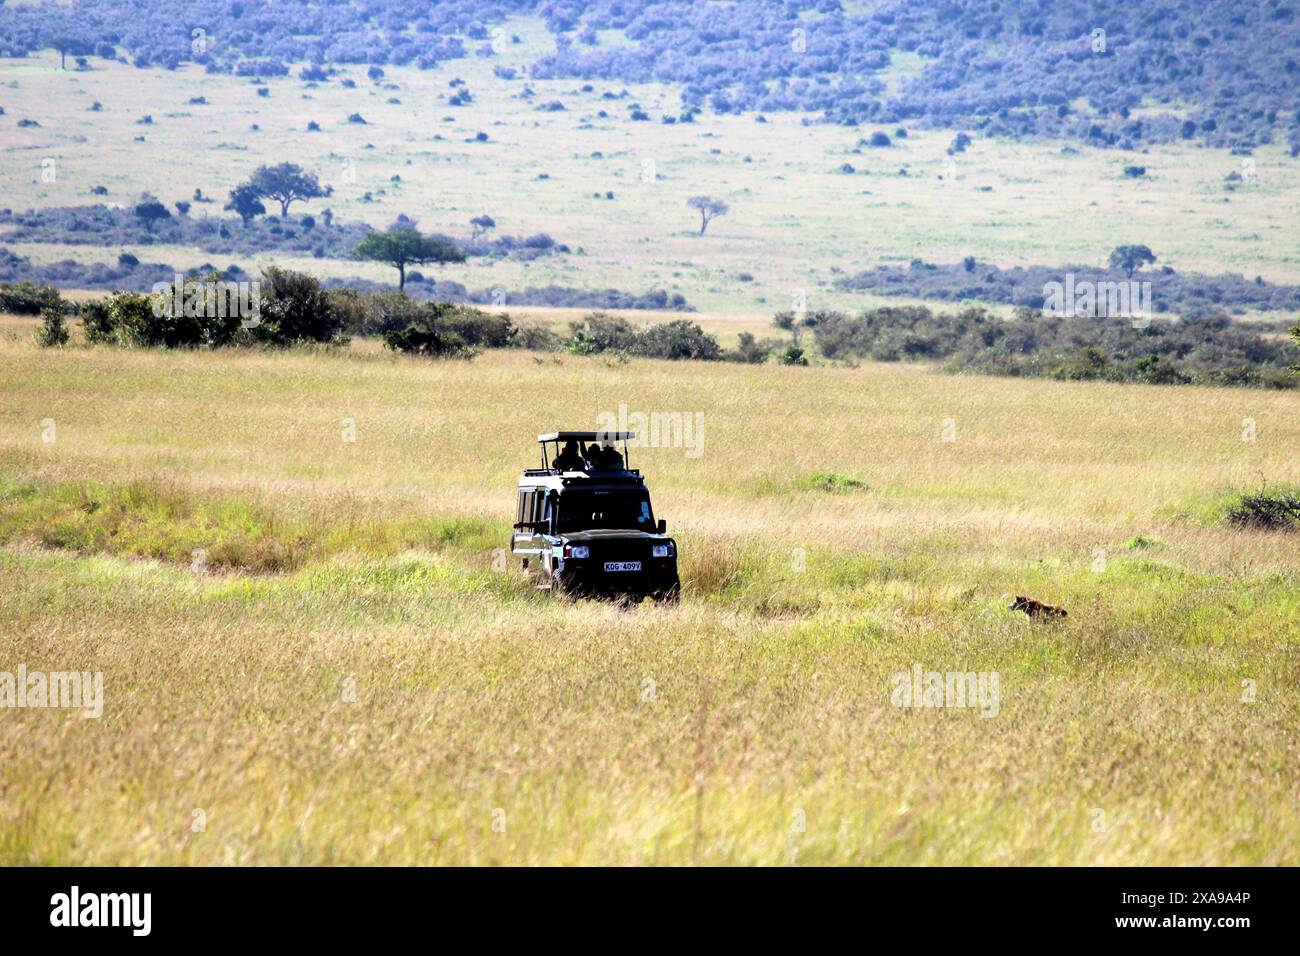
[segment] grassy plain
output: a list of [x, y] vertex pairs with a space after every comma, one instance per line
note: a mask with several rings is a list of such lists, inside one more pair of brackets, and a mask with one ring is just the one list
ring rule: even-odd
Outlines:
[[[402, 212], [416, 217], [424, 229], [466, 234], [470, 217], [489, 212], [508, 234], [547, 232], [581, 252], [530, 263], [477, 261], [445, 272], [471, 288], [558, 285], [640, 291], [654, 287], [679, 292], [706, 314], [771, 316], [803, 289], [810, 308], [861, 306], [865, 300], [833, 289], [836, 277], [882, 262], [957, 261], [969, 254], [999, 265], [1101, 263], [1118, 243], [1144, 242], [1173, 268], [1213, 273], [1231, 271], [1281, 282], [1300, 282], [1300, 166], [1275, 145], [1246, 158], [1184, 144], [1135, 153], [1081, 147], [1069, 154], [1059, 142], [982, 139], [954, 159], [945, 153], [955, 131], [911, 129], [889, 149], [854, 148], [874, 127], [803, 126], [799, 114], [719, 116], [707, 111], [692, 124], [663, 125], [659, 117], [682, 110], [678, 92], [663, 85], [628, 85], [626, 99], [602, 99], [625, 88], [618, 83], [501, 79], [493, 66], [525, 66], [553, 42], [539, 22], [524, 19], [508, 27], [523, 40], [493, 57], [448, 62], [437, 69], [391, 68], [382, 87], [353, 67], [356, 90], [331, 82], [310, 89], [298, 78], [273, 80], [265, 99], [251, 82], [189, 69], [167, 72], [93, 60], [90, 72], [61, 72], [53, 53], [0, 63], [0, 205], [19, 208], [92, 202], [91, 187], [104, 185], [110, 202], [128, 203], [148, 189], [167, 202], [189, 198], [195, 187], [223, 201], [228, 190], [259, 164], [293, 160], [317, 171], [336, 191], [330, 200], [293, 208], [385, 225]], [[702, 237], [685, 199], [700, 192], [722, 197], [733, 209]], [[322, 273], [392, 280], [389, 268], [341, 261], [276, 261]], [[197, 249], [130, 247], [140, 258], [189, 268], [214, 259]], [[109, 260], [122, 250], [22, 245], [13, 248], [40, 261], [83, 256]], [[470, 106], [448, 106], [452, 79], [462, 78], [475, 98]], [[1248, 171], [1251, 178], [1233, 193], [1225, 189], [1225, 176]], [[57, 180], [42, 181], [43, 159], [56, 161]], [[650, 113], [650, 123], [629, 120], [633, 103]], [[1128, 179], [1123, 167], [1146, 165], [1146, 179]], [[900, 57], [899, 80], [923, 65]], [[223, 215], [217, 206], [196, 206], [193, 215]], [[246, 268], [270, 263], [265, 257], [239, 257]], [[22, 118], [38, 119], [40, 128], [17, 128]], [[558, 100], [564, 111], [538, 109]], [[360, 112], [367, 125], [346, 122]]]
[[[57, 710], [0, 710], [0, 863], [771, 863], [1300, 864], [1300, 555], [1295, 536], [1230, 530], [1224, 505], [1237, 492], [1300, 483], [1300, 397], [1268, 391], [954, 377], [910, 365], [783, 368], [489, 352], [471, 363], [414, 361], [359, 340], [346, 350], [167, 354], [32, 346], [32, 320], [0, 316], [0, 669], [103, 671], [105, 712], [96, 720]], [[1300, 282], [1300, 167], [1277, 147], [1257, 149], [1248, 183], [1224, 190], [1245, 159], [1181, 144], [1137, 154], [981, 139], [948, 165], [952, 131], [911, 130], [887, 149], [853, 149], [873, 129], [802, 125], [800, 115], [700, 116], [694, 124], [660, 124], [682, 106], [671, 88], [613, 84], [499, 79], [493, 65], [524, 65], [552, 42], [537, 21], [516, 22], [520, 45], [426, 71], [389, 68], [385, 86], [274, 80], [265, 99], [249, 81], [106, 64], [62, 73], [53, 54], [0, 62], [0, 208], [88, 203], [95, 184], [123, 205], [148, 189], [170, 203], [200, 189], [218, 199], [258, 164], [294, 160], [321, 173], [335, 195], [296, 210], [385, 224], [404, 211], [427, 229], [463, 234], [472, 216], [488, 212], [508, 234], [550, 233], [576, 253], [527, 263], [473, 261], [444, 274], [471, 287], [546, 285], [682, 292], [720, 336], [762, 327], [802, 288], [810, 309], [874, 304], [833, 290], [835, 277], [882, 262], [1100, 263], [1119, 242], [1144, 242], [1174, 268]], [[532, 593], [504, 558], [517, 471], [536, 457], [530, 436], [557, 427], [587, 427], [625, 403], [630, 410], [704, 413], [703, 454], [668, 448], [632, 452], [681, 547], [685, 595], [677, 608], [567, 604]], [[998, 711], [893, 707], [893, 675], [913, 669], [997, 673]], [[343, 261], [235, 257], [245, 267], [269, 264], [388, 280], [391, 269]], [[122, 249], [11, 243], [0, 243], [36, 260], [112, 261]], [[1005, 608], [1016, 593], [1069, 608], [1064, 622], [1036, 623]], [[225, 259], [197, 250], [157, 244], [124, 250], [182, 267]], [[704, 192], [733, 207], [701, 238], [685, 198]], [[888, 80], [902, 83], [925, 63], [900, 56]], [[519, 309], [517, 315], [559, 322], [582, 311]], [[470, 107], [448, 106], [456, 76], [474, 93]], [[824, 474], [857, 478], [861, 486], [819, 491]], [[630, 121], [636, 102], [654, 121]]]
[[[152, 354], [104, 349], [36, 350], [22, 321], [8, 322], [0, 340], [0, 669], [103, 671], [104, 714], [96, 720], [57, 710], [0, 711], [0, 863], [842, 863], [1295, 864], [1300, 861], [1299, 551], [1294, 535], [1231, 531], [1220, 519], [1232, 491], [1300, 481], [1298, 398], [1287, 393], [953, 377], [910, 366], [799, 369], [487, 353], [471, 363], [418, 361], [356, 347], [346, 352]], [[530, 592], [503, 559], [517, 471], [535, 458], [530, 436], [556, 426], [584, 427], [625, 401], [630, 409], [704, 412], [703, 455], [667, 448], [632, 451], [681, 547], [685, 594], [679, 608], [565, 604]], [[892, 707], [892, 674], [923, 669], [998, 673], [998, 712]], [[1069, 608], [1065, 622], [1037, 624], [1004, 608], [1017, 593]], [[827, 471], [858, 478], [866, 487], [818, 492], [806, 479]]]

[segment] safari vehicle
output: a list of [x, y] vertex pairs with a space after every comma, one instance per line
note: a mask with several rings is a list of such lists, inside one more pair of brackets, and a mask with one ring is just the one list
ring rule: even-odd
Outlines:
[[[538, 588], [568, 595], [618, 597], [635, 600], [651, 597], [660, 602], [677, 603], [680, 593], [675, 541], [666, 535], [666, 522], [655, 519], [643, 475], [628, 466], [627, 443], [636, 433], [567, 431], [539, 435], [541, 468], [525, 469], [518, 483], [518, 500], [511, 550]], [[620, 457], [615, 448], [620, 441], [624, 450]]]

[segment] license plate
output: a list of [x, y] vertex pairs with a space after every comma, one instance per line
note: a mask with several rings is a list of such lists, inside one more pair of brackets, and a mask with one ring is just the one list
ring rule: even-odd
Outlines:
[[642, 570], [642, 564], [638, 561], [629, 561], [625, 562], [604, 562], [604, 570], [607, 572], [638, 572]]

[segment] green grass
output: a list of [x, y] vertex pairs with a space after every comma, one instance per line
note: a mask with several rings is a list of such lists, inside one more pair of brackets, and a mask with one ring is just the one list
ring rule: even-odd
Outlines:
[[415, 546], [477, 548], [508, 538], [509, 524], [468, 517], [388, 519], [350, 506], [341, 512], [306, 506], [288, 512], [272, 510], [254, 490], [203, 496], [175, 483], [136, 481], [126, 484], [75, 481], [48, 485], [31, 478], [0, 478], [0, 541], [30, 540], [43, 547], [71, 550], [81, 554], [105, 554], [202, 565], [211, 570], [231, 570], [261, 573], [291, 570], [344, 551], [373, 556], [389, 555]]

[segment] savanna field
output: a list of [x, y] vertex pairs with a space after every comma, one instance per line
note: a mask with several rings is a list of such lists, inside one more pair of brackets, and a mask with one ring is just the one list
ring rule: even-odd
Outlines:
[[[1294, 534], [1234, 530], [1222, 518], [1233, 493], [1300, 481], [1298, 397], [1288, 392], [954, 377], [911, 365], [787, 368], [491, 351], [470, 362], [399, 358], [362, 342], [340, 351], [173, 353], [32, 345], [30, 321], [8, 320], [0, 347], [0, 660], [32, 669], [103, 671], [103, 715], [11, 708], [0, 721], [0, 862], [102, 864], [502, 863], [1295, 864], [1300, 861], [1297, 657], [1300, 557]], [[571, 603], [531, 591], [506, 556], [518, 470], [535, 462], [537, 432], [587, 426], [623, 402], [631, 410], [704, 412], [704, 450], [633, 449], [681, 551], [684, 597], [679, 607]], [[893, 674], [922, 669], [999, 674], [997, 711], [893, 707]], [[1005, 607], [1019, 594], [1069, 609], [1064, 621], [1034, 621]]]
[[[429, 279], [508, 293], [511, 318], [561, 332], [593, 312], [578, 293], [680, 296], [692, 312], [613, 311], [639, 328], [686, 318], [730, 351], [752, 334], [770, 344], [771, 361], [674, 361], [491, 347], [471, 360], [400, 356], [359, 326], [347, 345], [149, 349], [124, 338], [87, 345], [86, 310], [66, 309], [71, 341], [37, 347], [37, 316], [0, 314], [0, 670], [102, 672], [102, 712], [0, 706], [0, 865], [1300, 865], [1300, 532], [1236, 526], [1228, 513], [1244, 494], [1300, 490], [1300, 391], [946, 374], [904, 334], [893, 350], [832, 353], [809, 327], [773, 326], [774, 314], [921, 304], [948, 315], [971, 305], [1009, 319], [1012, 299], [980, 300], [1002, 269], [1101, 270], [1123, 247], [1147, 249], [1130, 278], [1155, 282], [1157, 321], [1219, 311], [1283, 344], [1296, 317], [1264, 287], [1300, 283], [1300, 112], [1293, 101], [1292, 12], [1274, 3], [1134, 15], [1118, 5], [839, 4], [711, 5], [579, 5], [374, 3], [364, 30], [282, 4], [209, 6], [205, 53], [170, 12], [121, 27], [91, 5], [21, 17], [9, 0], [0, 65], [0, 272], [57, 284], [70, 304], [110, 292], [71, 280], [89, 266], [258, 274], [268, 266], [396, 289], [397, 270], [315, 237], [403, 221], [464, 243], [481, 237], [552, 237], [544, 253], [475, 254], [456, 264], [417, 263]], [[538, 433], [594, 427], [619, 411], [701, 416], [703, 446], [631, 449], [680, 553], [680, 606], [575, 601], [534, 591], [508, 552], [520, 470], [538, 464]], [[315, 196], [242, 222], [225, 200], [260, 167], [289, 162], [320, 179]], [[996, 697], [949, 708], [897, 706], [898, 674], [974, 674]], [[1217, 371], [1238, 372], [1219, 326], [1186, 346]], [[55, 52], [53, 27], [98, 31], [87, 54]], [[903, 272], [894, 296], [852, 278], [883, 264]], [[1079, 330], [1041, 348], [1107, 360]], [[935, 299], [938, 268], [970, 275], [970, 293]], [[146, 193], [177, 215], [162, 225], [131, 223]], [[88, 232], [91, 204], [118, 209], [128, 225]], [[1008, 607], [1020, 595], [1069, 612], [1033, 619]], [[726, 203], [703, 233], [692, 196]], [[865, 113], [839, 115], [817, 106], [833, 90]], [[1110, 28], [1109, 58], [1083, 46], [1099, 23]], [[811, 62], [790, 59], [790, 29], [804, 31]], [[783, 365], [786, 345], [804, 345], [811, 366]], [[199, 220], [218, 221], [202, 244], [182, 239]], [[22, 223], [52, 210], [66, 231]], [[443, 45], [460, 29], [464, 56]]]

